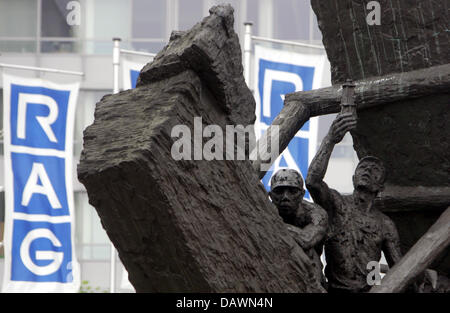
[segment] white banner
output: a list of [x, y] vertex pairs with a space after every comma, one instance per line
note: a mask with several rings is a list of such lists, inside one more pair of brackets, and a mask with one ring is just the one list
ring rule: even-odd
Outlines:
[[[139, 75], [140, 71], [146, 64], [147, 63], [140, 63], [131, 61], [126, 59], [122, 59], [123, 86], [124, 90], [131, 89], [136, 87], [136, 82]], [[154, 58], [150, 58], [147, 62], [151, 62]]]
[[[324, 74], [329, 74], [329, 64], [325, 54], [307, 54], [271, 49], [255, 45], [254, 88], [253, 86], [256, 103], [256, 113], [255, 132], [258, 140], [283, 108], [285, 94], [297, 91], [303, 91], [325, 87], [328, 80]], [[267, 190], [270, 190], [270, 180], [273, 174], [281, 168], [290, 168], [299, 171], [305, 179], [308, 167], [316, 151], [318, 127], [318, 118], [314, 117], [309, 120], [295, 136], [284, 151], [277, 159], [262, 180]], [[306, 191], [305, 198], [310, 199], [308, 191]]]
[[73, 133], [75, 112], [79, 83], [67, 84], [57, 84], [41, 79], [32, 79], [3, 75], [3, 107], [5, 186], [5, 224], [4, 241], [5, 261], [3, 287], [3, 292], [78, 292], [80, 283], [80, 274], [79, 265], [76, 260], [74, 240], [74, 205], [72, 181], [73, 153]]

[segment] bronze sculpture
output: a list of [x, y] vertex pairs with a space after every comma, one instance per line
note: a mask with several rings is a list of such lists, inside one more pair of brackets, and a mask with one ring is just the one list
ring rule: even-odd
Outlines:
[[320, 278], [323, 286], [325, 287], [326, 283], [322, 273], [322, 264], [320, 258], [322, 253], [323, 243], [328, 227], [328, 217], [326, 211], [317, 204], [308, 202], [303, 199], [305, 192], [301, 175], [296, 170], [290, 169], [281, 169], [274, 174], [271, 179], [271, 190], [269, 194], [278, 211], [284, 222], [288, 224], [288, 229], [298, 244], [301, 246], [312, 261], [316, 275]]
[[371, 286], [367, 282], [368, 271], [367, 266], [369, 262], [374, 261], [379, 262], [383, 250], [390, 267], [394, 265], [401, 257], [399, 237], [395, 226], [391, 219], [373, 207], [374, 199], [383, 188], [385, 177], [385, 171], [382, 162], [376, 157], [368, 156], [361, 159], [356, 169], [353, 177], [354, 191], [352, 195], [342, 195], [330, 188], [323, 180], [334, 145], [341, 141], [345, 134], [356, 126], [356, 120], [351, 112], [339, 114], [333, 123], [318, 152], [310, 166], [306, 184], [314, 201], [327, 210], [329, 218], [329, 232], [325, 244], [325, 252], [327, 263], [325, 273], [328, 280], [328, 292], [364, 292], [369, 290]]

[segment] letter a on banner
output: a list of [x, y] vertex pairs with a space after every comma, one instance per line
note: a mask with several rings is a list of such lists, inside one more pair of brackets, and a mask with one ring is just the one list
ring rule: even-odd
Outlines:
[[80, 284], [79, 266], [76, 260], [74, 241], [74, 206], [72, 180], [73, 139], [74, 117], [79, 84], [58, 84], [40, 79], [32, 79], [3, 75], [4, 131], [5, 201], [5, 228], [4, 237], [5, 265], [3, 285], [3, 292], [78, 292]]
[[[267, 48], [256, 45], [255, 50], [254, 86], [256, 105], [256, 119], [255, 126], [256, 138], [259, 139], [279, 113], [283, 107], [285, 94], [300, 91], [304, 91], [324, 87], [322, 83], [327, 62], [325, 54], [306, 54]], [[270, 191], [270, 179], [275, 172], [282, 168], [289, 168], [297, 170], [302, 176], [306, 177], [309, 164], [312, 160], [316, 151], [318, 126], [318, 118], [311, 118], [294, 137], [263, 178], [262, 181], [266, 189]], [[308, 191], [306, 191], [305, 198], [310, 199]]]

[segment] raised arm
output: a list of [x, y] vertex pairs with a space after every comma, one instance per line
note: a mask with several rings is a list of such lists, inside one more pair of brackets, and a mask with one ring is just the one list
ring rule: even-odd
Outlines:
[[310, 164], [306, 181], [306, 186], [315, 202], [327, 210], [330, 210], [333, 202], [332, 199], [332, 191], [323, 180], [327, 169], [329, 160], [334, 147], [338, 143], [343, 139], [345, 133], [355, 128], [356, 124], [356, 120], [351, 113], [346, 113], [342, 114], [339, 114], [333, 122], [328, 133], [325, 137], [317, 153]]

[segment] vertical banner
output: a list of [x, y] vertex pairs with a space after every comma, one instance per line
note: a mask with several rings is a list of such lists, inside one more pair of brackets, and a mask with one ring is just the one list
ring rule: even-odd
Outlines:
[[[123, 76], [123, 86], [124, 90], [135, 88], [136, 86], [137, 79], [139, 75], [140, 71], [145, 65], [147, 63], [139, 63], [127, 60], [128, 59], [123, 59], [122, 62], [123, 66], [122, 70]], [[149, 62], [153, 60], [153, 58], [150, 58]]]
[[4, 237], [5, 261], [3, 292], [75, 292], [79, 291], [80, 277], [79, 266], [76, 260], [74, 240], [74, 204], [72, 182], [73, 139], [74, 117], [79, 84], [58, 84], [39, 79], [32, 79], [3, 75], [3, 93], [4, 113], [3, 117], [4, 139], [5, 193], [5, 233]]
[[[256, 136], [258, 140], [283, 108], [285, 94], [297, 91], [305, 91], [322, 87], [322, 82], [326, 59], [326, 54], [305, 54], [287, 51], [271, 49], [255, 45], [254, 92], [256, 103], [256, 117], [255, 128]], [[309, 164], [314, 156], [316, 151], [318, 126], [318, 118], [314, 117], [307, 121], [291, 141], [288, 146], [277, 159], [262, 180], [266, 189], [270, 191], [270, 179], [275, 172], [282, 168], [290, 168], [299, 171], [305, 179]], [[305, 198], [310, 199], [308, 191], [306, 191]]]

